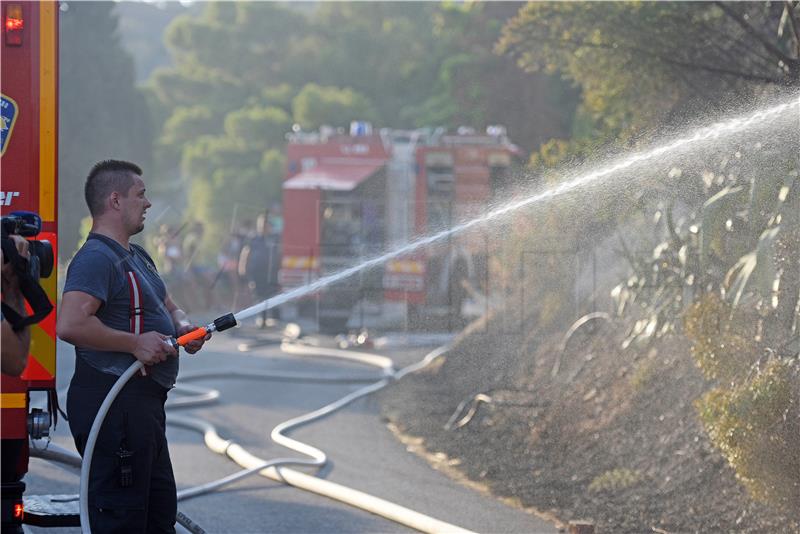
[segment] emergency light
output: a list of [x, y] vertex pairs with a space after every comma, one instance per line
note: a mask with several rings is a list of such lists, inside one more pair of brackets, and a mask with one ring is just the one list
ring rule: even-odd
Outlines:
[[24, 18], [23, 17], [22, 4], [7, 4], [6, 9], [5, 18], [4, 22], [5, 40], [7, 46], [21, 46], [23, 41]]
[[8, 4], [6, 7], [6, 18], [4, 27], [6, 35], [6, 46], [22, 46], [22, 31], [25, 27], [25, 19], [22, 18], [22, 4]]

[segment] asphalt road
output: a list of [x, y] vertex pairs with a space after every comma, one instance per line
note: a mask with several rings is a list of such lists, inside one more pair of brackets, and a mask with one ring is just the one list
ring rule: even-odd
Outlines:
[[[330, 417], [293, 431], [291, 437], [325, 450], [330, 463], [317, 474], [323, 478], [381, 498], [463, 528], [484, 533], [555, 533], [557, 528], [537, 518], [463, 486], [432, 468], [421, 458], [409, 452], [396, 440], [380, 417], [375, 397], [361, 398]], [[411, 532], [407, 527], [338, 502], [254, 475], [219, 491], [179, 502], [179, 509], [209, 533], [361, 533]], [[221, 437], [234, 440], [253, 454], [264, 459], [297, 455], [272, 443], [268, 436], [275, 424], [316, 409], [362, 386], [357, 384], [322, 384], [240, 379], [204, 379], [190, 382], [219, 389], [221, 397], [216, 403], [198, 407], [177, 409], [173, 412], [201, 418], [215, 425]], [[201, 354], [181, 357], [182, 372], [223, 366], [243, 370], [281, 370], [365, 374], [374, 369], [327, 359], [290, 356], [282, 353], [277, 343], [264, 345], [245, 353], [236, 349], [243, 340], [236, 334], [218, 334]], [[175, 427], [168, 428], [171, 455], [179, 489], [196, 486], [222, 477], [240, 469], [232, 461], [207, 450], [199, 433]], [[28, 494], [78, 493], [78, 474], [73, 470], [33, 458], [27, 478]], [[59, 390], [67, 388], [74, 360], [71, 347], [59, 341]], [[422, 358], [424, 348], [398, 349], [390, 351], [397, 368]], [[52, 441], [74, 450], [66, 422], [60, 422]], [[45, 533], [53, 530], [25, 527], [29, 533]], [[57, 530], [61, 532], [79, 532], [78, 528]]]

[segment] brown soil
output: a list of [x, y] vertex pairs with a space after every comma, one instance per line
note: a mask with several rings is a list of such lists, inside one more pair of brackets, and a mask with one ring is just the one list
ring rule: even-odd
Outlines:
[[[597, 532], [800, 532], [800, 524], [751, 499], [723, 457], [709, 442], [692, 402], [710, 387], [693, 364], [686, 339], [675, 333], [648, 346], [621, 350], [625, 325], [608, 324], [591, 333], [576, 335], [565, 348], [556, 377], [552, 372], [560, 351], [561, 334], [497, 332], [490, 320], [472, 327], [443, 363], [403, 380], [384, 394], [385, 416], [404, 434], [420, 438], [426, 451], [447, 459], [468, 478], [487, 486], [497, 496], [506, 497], [563, 521], [588, 518], [596, 522]], [[453, 418], [460, 403], [482, 393], [491, 397], [488, 402], [469, 403]]]

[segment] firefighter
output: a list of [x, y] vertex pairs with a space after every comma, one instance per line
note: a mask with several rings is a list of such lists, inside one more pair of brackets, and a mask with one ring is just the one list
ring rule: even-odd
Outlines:
[[[128, 240], [143, 230], [146, 211], [151, 205], [147, 198], [141, 169], [131, 162], [108, 160], [96, 163], [85, 182], [85, 195], [93, 223], [87, 241], [76, 254], [68, 269], [57, 326], [58, 336], [75, 346], [75, 370], [68, 392], [67, 407], [71, 430], [78, 451], [83, 454], [90, 429], [100, 405], [119, 376], [137, 360], [145, 364], [142, 375], [136, 375], [123, 388], [110, 410], [98, 437], [89, 484], [88, 498], [91, 529], [95, 532], [174, 533], [177, 503], [175, 482], [166, 439], [164, 406], [168, 392], [174, 385], [178, 370], [178, 355], [166, 339], [194, 330], [183, 311], [172, 301], [148, 253]], [[184, 347], [190, 354], [198, 351], [206, 340], [200, 339]]]

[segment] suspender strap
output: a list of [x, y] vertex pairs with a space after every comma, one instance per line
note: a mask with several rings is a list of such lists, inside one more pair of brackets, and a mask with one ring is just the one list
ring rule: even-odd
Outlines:
[[120, 245], [106, 236], [93, 233], [89, 235], [88, 239], [95, 239], [104, 243], [120, 260], [125, 269], [125, 278], [128, 285], [129, 293], [129, 331], [138, 335], [143, 331], [143, 298], [141, 286], [137, 274], [133, 269], [130, 262], [130, 257], [124, 255], [117, 249]]
[[141, 334], [143, 327], [143, 309], [142, 311], [143, 298], [140, 285], [136, 274], [133, 270], [126, 273], [126, 278], [128, 282], [129, 288], [130, 306], [129, 304], [130, 331], [135, 334]]

